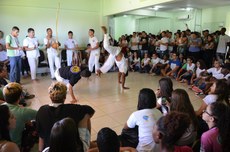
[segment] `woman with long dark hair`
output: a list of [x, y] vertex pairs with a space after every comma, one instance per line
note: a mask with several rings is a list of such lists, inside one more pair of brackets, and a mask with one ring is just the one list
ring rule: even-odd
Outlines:
[[45, 149], [43, 152], [65, 152], [63, 151], [70, 152], [83, 152], [83, 144], [80, 138], [78, 128], [77, 130], [77, 126], [74, 120], [70, 118], [65, 118], [55, 123], [51, 131], [50, 140], [50, 147]]
[[10, 111], [8, 107], [9, 106], [4, 105], [0, 105], [0, 151], [3, 152], [19, 152], [19, 148], [18, 147], [15, 143], [11, 142], [10, 135], [9, 136], [9, 131], [10, 129], [14, 129], [16, 126], [16, 120], [14, 116]]
[[229, 106], [230, 106], [230, 103], [228, 98], [229, 94], [229, 93], [228, 89], [229, 90], [226, 80], [216, 80], [218, 81], [214, 82], [210, 89], [209, 93], [203, 100], [203, 102], [199, 109], [196, 111], [196, 115], [199, 116], [202, 114], [203, 110], [204, 110], [208, 107], [207, 106], [215, 102], [220, 102], [224, 103]]
[[170, 111], [175, 111], [184, 113], [189, 115], [189, 116], [191, 120], [190, 125], [187, 129], [186, 131], [180, 139], [178, 140], [177, 145], [191, 145], [195, 140], [197, 135], [198, 123], [197, 117], [196, 117], [194, 109], [189, 98], [189, 96], [187, 92], [185, 90], [181, 89], [177, 89], [172, 92], [172, 94], [170, 107]]
[[170, 99], [172, 94], [173, 88], [173, 84], [171, 79], [167, 77], [166, 77], [159, 79], [159, 87], [156, 93], [157, 99], [158, 97], [157, 104], [157, 108], [161, 110], [163, 114], [166, 114], [168, 111], [170, 101], [171, 103], [171, 99]]
[[208, 106], [204, 111], [202, 117], [204, 121], [208, 124], [209, 130], [204, 133], [203, 134], [201, 138], [201, 147], [200, 151], [203, 152], [229, 152], [230, 150], [230, 124], [230, 107], [222, 103], [216, 102], [209, 105]]

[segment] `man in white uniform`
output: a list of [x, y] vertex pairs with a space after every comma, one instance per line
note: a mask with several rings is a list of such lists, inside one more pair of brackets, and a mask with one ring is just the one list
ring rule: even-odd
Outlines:
[[98, 39], [94, 36], [94, 31], [93, 29], [89, 29], [89, 41], [90, 47], [85, 51], [87, 51], [91, 54], [90, 55], [88, 63], [89, 71], [92, 72], [93, 70], [94, 64], [95, 66], [95, 74], [96, 72], [100, 67], [99, 60], [100, 55], [100, 51]]
[[74, 51], [76, 51], [78, 47], [77, 41], [74, 39], [73, 38], [73, 33], [74, 32], [70, 31], [68, 33], [68, 39], [66, 41], [64, 45], [65, 45], [67, 60], [67, 66], [71, 66], [72, 65], [73, 55]]
[[38, 48], [39, 44], [38, 40], [35, 36], [35, 32], [33, 28], [29, 28], [28, 30], [28, 34], [27, 38], [24, 39], [23, 44], [24, 49], [27, 51], [26, 53], [28, 60], [30, 68], [31, 74], [31, 79], [36, 81], [37, 79], [36, 80], [36, 75], [38, 64], [38, 58], [40, 55], [39, 49]]
[[[125, 89], [130, 89], [127, 87], [125, 87], [125, 81], [127, 74], [128, 70], [128, 66], [125, 58], [122, 52], [120, 47], [115, 47], [110, 45], [109, 40], [109, 33], [108, 35], [107, 31], [106, 27], [102, 26], [102, 31], [104, 32], [104, 36], [103, 45], [106, 51], [110, 54], [108, 58], [104, 64], [101, 68], [97, 70], [98, 75], [100, 76], [101, 73], [105, 73], [109, 71], [114, 64], [114, 60], [119, 70], [118, 77], [118, 82], [122, 84], [122, 88]], [[120, 80], [121, 78], [121, 82]]]
[[[47, 28], [47, 35], [44, 39], [44, 43], [46, 47], [47, 51], [49, 64], [51, 76], [51, 79], [54, 80], [56, 79], [54, 73], [55, 73], [55, 69], [59, 69], [61, 66], [60, 59], [60, 55], [58, 51], [57, 53], [57, 49], [52, 47], [55, 43], [58, 43], [59, 46], [59, 43], [55, 41], [57, 40], [52, 36], [52, 30], [51, 28]], [[56, 68], [53, 67], [55, 66]]]

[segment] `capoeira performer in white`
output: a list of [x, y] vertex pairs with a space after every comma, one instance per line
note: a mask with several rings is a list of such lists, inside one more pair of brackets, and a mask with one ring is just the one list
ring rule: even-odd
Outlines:
[[92, 72], [93, 70], [94, 65], [95, 67], [95, 74], [96, 72], [100, 67], [99, 60], [100, 55], [100, 51], [98, 39], [94, 36], [94, 31], [93, 29], [89, 29], [89, 42], [90, 46], [86, 51], [90, 53], [90, 55], [88, 63], [89, 71]]
[[128, 66], [125, 58], [122, 52], [120, 47], [111, 46], [109, 42], [109, 33], [108, 35], [106, 27], [102, 26], [102, 30], [104, 34], [104, 36], [103, 45], [106, 51], [110, 54], [108, 58], [102, 67], [98, 70], [97, 69], [97, 74], [100, 76], [101, 73], [105, 73], [109, 71], [114, 64], [114, 61], [119, 69], [118, 78], [118, 82], [122, 84], [122, 88], [125, 89], [130, 89], [127, 87], [125, 87], [125, 81], [127, 74], [128, 70]]

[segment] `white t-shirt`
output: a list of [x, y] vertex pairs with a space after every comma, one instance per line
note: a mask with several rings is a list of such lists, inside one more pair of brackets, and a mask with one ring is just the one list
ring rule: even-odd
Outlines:
[[219, 70], [216, 70], [218, 69], [214, 67], [207, 70], [208, 73], [212, 73], [213, 76], [216, 75], [220, 74], [222, 69], [223, 68], [219, 68]]
[[217, 53], [226, 53], [226, 46], [227, 42], [230, 42], [230, 37], [227, 35], [220, 35], [219, 38], [219, 42], [217, 48]]
[[162, 115], [160, 111], [156, 109], [142, 109], [144, 110], [139, 110], [131, 114], [127, 122], [127, 126], [130, 128], [134, 128], [137, 124], [138, 128], [138, 133], [139, 141], [138, 145], [136, 149], [139, 151], [142, 151], [149, 152], [154, 149], [155, 143], [153, 139], [152, 134], [153, 127], [156, 123], [156, 122]]
[[186, 70], [189, 71], [194, 71], [195, 65], [196, 64], [192, 63], [191, 66], [188, 64], [186, 64]]
[[161, 59], [160, 62], [162, 64], [168, 64], [169, 62], [169, 60], [166, 60], [166, 61], [163, 59]]
[[[168, 48], [169, 52], [173, 51], [173, 46], [169, 45], [168, 44]], [[169, 43], [175, 42], [174, 41], [174, 39], [170, 38], [168, 39]]]
[[[67, 39], [64, 44], [66, 47], [72, 49], [76, 47], [76, 45], [78, 45], [77, 41], [74, 39]], [[72, 51], [72, 50], [71, 49], [71, 51]]]
[[216, 101], [218, 97], [216, 94], [210, 94], [206, 96], [205, 97], [203, 100], [207, 105], [209, 105], [215, 102], [216, 102]]
[[201, 72], [205, 71], [205, 69], [203, 69], [197, 68], [196, 71], [196, 77], [198, 78], [199, 77]]
[[[131, 39], [131, 43], [138, 43], [139, 41], [138, 37], [132, 37]], [[138, 44], [134, 45], [131, 45], [131, 50], [138, 50]]]
[[[94, 36], [95, 37], [90, 38], [92, 37], [89, 38], [89, 42], [91, 46], [91, 48], [93, 48], [97, 46], [97, 43], [99, 43], [97, 38]], [[99, 51], [101, 49], [98, 48], [94, 50], [91, 51]]]
[[[169, 41], [170, 40], [166, 37], [162, 37], [164, 38], [161, 38], [161, 43], [168, 43]], [[168, 46], [161, 44], [160, 45], [160, 50], [163, 51], [167, 50], [167, 48]]]
[[160, 62], [161, 59], [158, 57], [156, 59], [152, 58], [151, 61], [152, 66], [153, 66]]
[[142, 61], [143, 64], [144, 62], [144, 66], [148, 64], [150, 60], [150, 58], [143, 58]]
[[134, 58], [133, 62], [137, 64], [134, 65], [140, 67], [140, 58]]
[[29, 37], [25, 38], [23, 42], [23, 46], [26, 47], [31, 48], [36, 47], [36, 49], [28, 51], [26, 51], [26, 56], [29, 58], [38, 58], [40, 55], [40, 53], [38, 49], [38, 43], [39, 45], [37, 38], [32, 38]]
[[8, 59], [7, 54], [7, 52], [5, 51], [0, 51], [0, 61], [4, 61]]
[[[48, 54], [52, 53], [57, 54], [57, 50], [52, 47], [52, 44], [56, 42], [56, 39], [53, 37], [49, 40], [50, 46], [51, 47], [47, 48], [47, 52]], [[46, 38], [44, 38], [44, 45], [47, 45], [48, 43], [48, 39]]]

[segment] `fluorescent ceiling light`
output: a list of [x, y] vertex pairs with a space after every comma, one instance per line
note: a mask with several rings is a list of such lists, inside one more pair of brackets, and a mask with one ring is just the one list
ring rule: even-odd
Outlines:
[[154, 7], [150, 7], [149, 9], [153, 10], [157, 11], [155, 10], [160, 10], [158, 9], [163, 7], [160, 6], [152, 6]]

